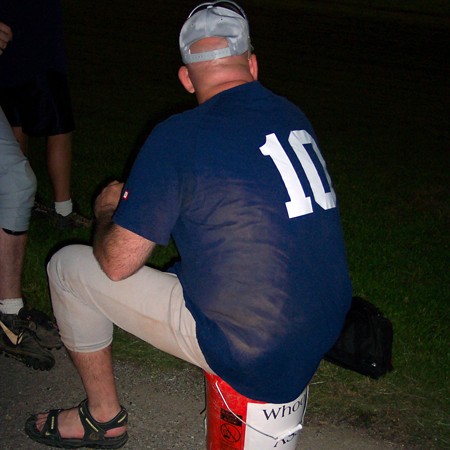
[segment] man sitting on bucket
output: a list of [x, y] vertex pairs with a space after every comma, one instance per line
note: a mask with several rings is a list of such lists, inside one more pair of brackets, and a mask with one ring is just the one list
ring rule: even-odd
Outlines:
[[[182, 27], [179, 41], [183, 64], [177, 75], [187, 91], [196, 95], [199, 106], [165, 120], [154, 129], [143, 146], [125, 185], [114, 181], [103, 190], [95, 202], [96, 230], [93, 247], [74, 245], [59, 250], [49, 262], [48, 271], [53, 306], [62, 339], [82, 379], [87, 397], [77, 408], [50, 411], [29, 417], [25, 430], [32, 439], [48, 445], [74, 447], [118, 448], [127, 441], [127, 414], [119, 402], [113, 374], [111, 348], [114, 323], [152, 345], [220, 377], [242, 395], [261, 402], [280, 403], [295, 400], [306, 388], [324, 355], [336, 341], [351, 300], [351, 290], [336, 197], [311, 124], [297, 107], [259, 84], [257, 58], [252, 52], [247, 19], [242, 9], [232, 1], [212, 1], [196, 7]], [[182, 260], [168, 273], [145, 266], [156, 245], [167, 245], [172, 235]]]

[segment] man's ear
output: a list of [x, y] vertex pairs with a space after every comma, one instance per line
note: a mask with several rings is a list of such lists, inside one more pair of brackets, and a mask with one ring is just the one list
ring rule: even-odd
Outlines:
[[185, 66], [181, 66], [178, 72], [178, 77], [181, 83], [186, 90], [191, 94], [195, 92], [195, 89], [189, 75], [188, 68]]
[[252, 76], [255, 81], [258, 79], [258, 66], [257, 59], [255, 54], [252, 54], [248, 60], [250, 72]]

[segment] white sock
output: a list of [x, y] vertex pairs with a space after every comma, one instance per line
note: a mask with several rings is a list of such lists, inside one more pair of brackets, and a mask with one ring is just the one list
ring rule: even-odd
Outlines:
[[21, 298], [9, 298], [5, 299], [1, 299], [0, 302], [0, 312], [4, 314], [17, 314], [22, 307], [24, 306], [23, 299]]
[[69, 215], [72, 212], [73, 208], [73, 204], [71, 199], [69, 199], [69, 200], [61, 202], [55, 202], [54, 204], [56, 213], [65, 216]]

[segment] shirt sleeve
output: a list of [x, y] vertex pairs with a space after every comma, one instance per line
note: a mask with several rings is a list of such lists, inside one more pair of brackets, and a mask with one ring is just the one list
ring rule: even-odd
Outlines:
[[138, 154], [126, 183], [117, 209], [113, 217], [115, 223], [137, 234], [160, 245], [167, 245], [174, 225], [179, 215], [181, 199], [180, 177], [176, 162], [176, 151], [174, 147], [176, 140], [165, 132], [165, 127], [159, 127], [153, 131]]

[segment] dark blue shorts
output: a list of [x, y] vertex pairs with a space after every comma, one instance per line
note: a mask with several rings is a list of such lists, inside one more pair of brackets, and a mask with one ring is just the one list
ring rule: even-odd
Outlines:
[[74, 121], [70, 94], [66, 74], [53, 70], [36, 76], [31, 80], [23, 85], [0, 89], [0, 103], [9, 122], [14, 127], [21, 127], [26, 134], [32, 136], [48, 136], [67, 133], [74, 130]]

